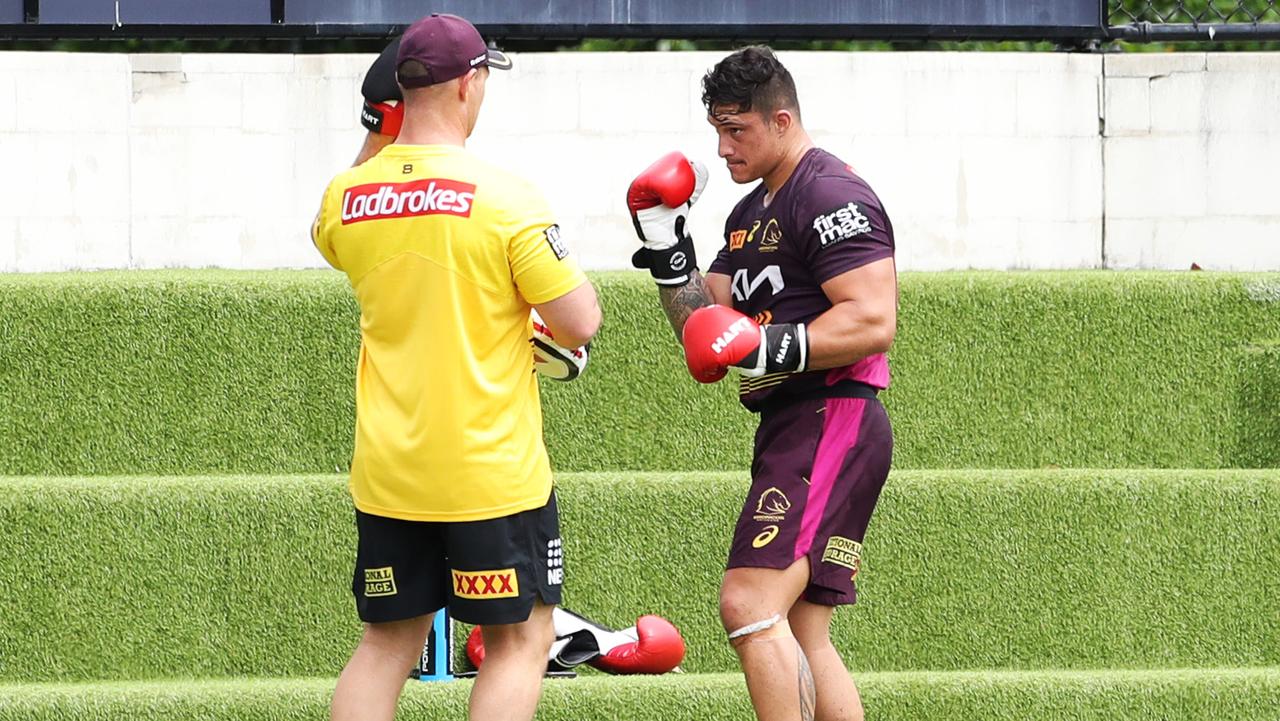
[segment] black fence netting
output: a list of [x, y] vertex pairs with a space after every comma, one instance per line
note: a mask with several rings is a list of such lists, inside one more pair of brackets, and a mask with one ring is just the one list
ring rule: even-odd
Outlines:
[[1259, 41], [1280, 39], [1280, 0], [1109, 0], [1107, 37], [1114, 39], [1142, 42], [1183, 41]]
[[1249, 24], [1280, 23], [1280, 0], [1228, 0], [1224, 1], [1188, 0], [1124, 0], [1111, 3], [1109, 19], [1112, 26], [1143, 22], [1166, 24], [1215, 24], [1244, 23]]

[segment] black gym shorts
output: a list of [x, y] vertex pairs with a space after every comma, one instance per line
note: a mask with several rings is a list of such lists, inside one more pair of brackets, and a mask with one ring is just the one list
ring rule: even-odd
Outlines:
[[527, 620], [537, 597], [546, 605], [560, 604], [564, 570], [555, 491], [543, 507], [495, 519], [463, 522], [427, 522], [402, 520], [367, 514], [357, 510], [358, 550], [352, 586], [360, 619], [372, 623], [402, 620], [428, 614], [447, 606], [452, 617], [466, 623], [481, 625], [518, 623]]

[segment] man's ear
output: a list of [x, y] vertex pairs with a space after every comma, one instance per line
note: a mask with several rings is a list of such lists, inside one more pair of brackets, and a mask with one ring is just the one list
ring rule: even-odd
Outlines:
[[459, 98], [465, 101], [470, 94], [474, 89], [474, 83], [479, 72], [479, 68], [470, 70], [460, 78], [459, 87]]
[[772, 115], [773, 125], [781, 135], [786, 132], [793, 126], [795, 119], [791, 111], [785, 108], [781, 108], [774, 111]]

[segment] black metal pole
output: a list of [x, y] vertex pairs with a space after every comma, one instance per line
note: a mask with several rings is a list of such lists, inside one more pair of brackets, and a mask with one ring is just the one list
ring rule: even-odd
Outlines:
[[1216, 24], [1155, 24], [1147, 21], [1128, 25], [1112, 26], [1107, 29], [1108, 39], [1144, 43], [1148, 42], [1215, 41], [1257, 41], [1280, 40], [1280, 23], [1252, 24], [1238, 23]]

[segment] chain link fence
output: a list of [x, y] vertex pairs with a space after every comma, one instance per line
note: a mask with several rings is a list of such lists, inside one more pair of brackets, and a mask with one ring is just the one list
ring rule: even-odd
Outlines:
[[1108, 0], [1108, 35], [1115, 39], [1139, 41], [1218, 40], [1280, 40], [1280, 0]]

